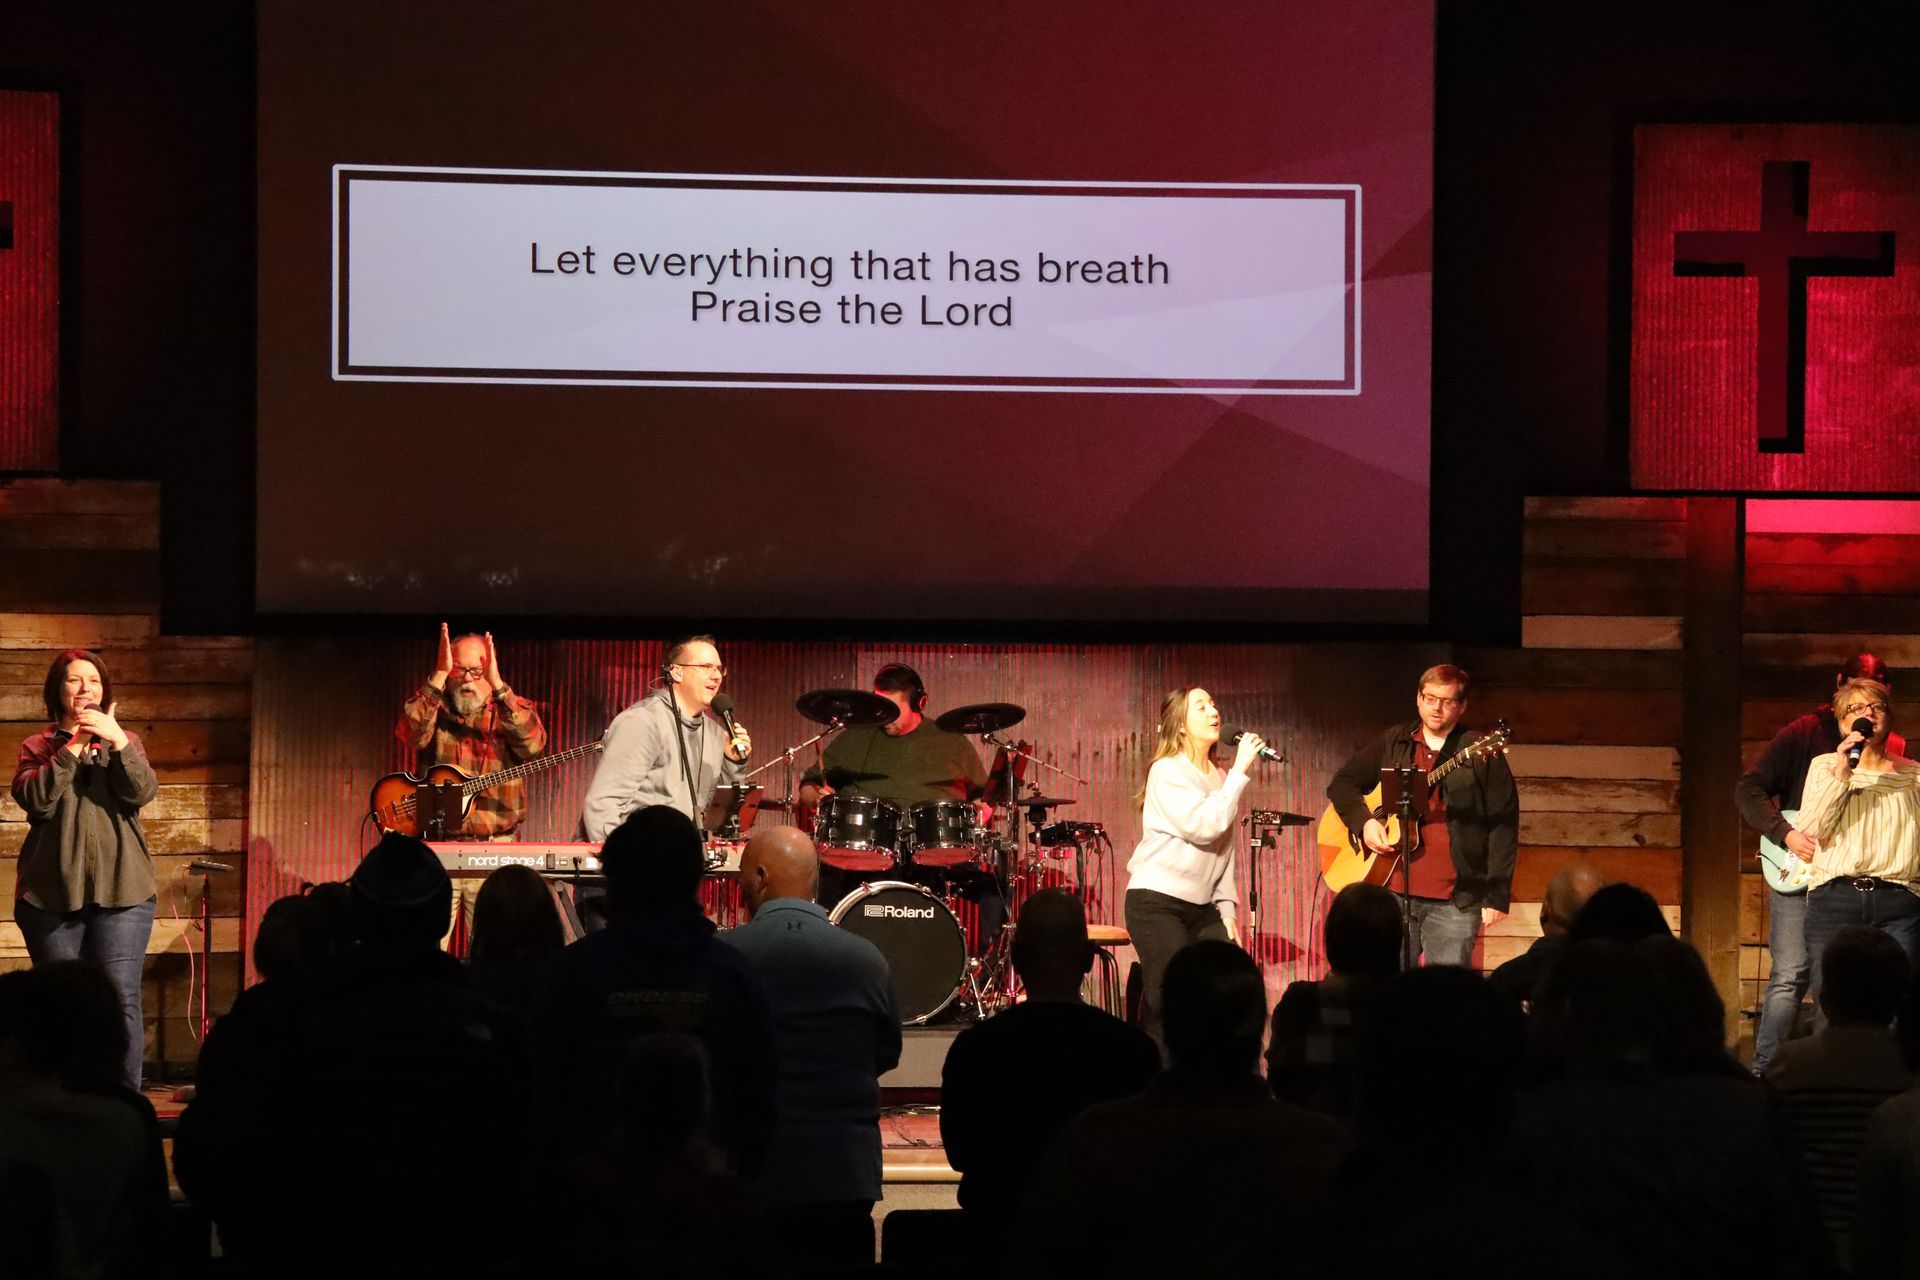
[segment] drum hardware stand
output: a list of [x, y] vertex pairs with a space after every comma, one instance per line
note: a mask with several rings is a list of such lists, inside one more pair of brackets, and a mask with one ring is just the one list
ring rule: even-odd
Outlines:
[[[788, 806], [789, 821], [793, 820], [794, 810], [793, 806], [797, 800], [797, 790], [794, 772], [797, 754], [810, 747], [815, 747], [827, 737], [847, 726], [843, 719], [835, 718], [827, 723], [826, 727], [806, 741], [790, 747], [766, 763], [742, 776], [741, 781], [746, 782], [778, 764], [784, 766], [783, 777], [784, 799]], [[821, 775], [824, 782], [824, 768]]]
[[982, 743], [1008, 752], [1008, 784], [1009, 830], [1012, 843], [1012, 856], [1016, 864], [1023, 864], [1026, 856], [1023, 811], [1018, 802], [1018, 780], [1012, 766], [1015, 759], [1024, 759], [1051, 771], [1082, 786], [1088, 785], [1088, 780], [1040, 758], [997, 733], [980, 734]]
[[966, 982], [975, 1018], [982, 1022], [995, 1013], [1012, 1006], [1020, 995], [1020, 982], [1011, 961], [1012, 938], [1017, 925], [1010, 920], [1003, 923], [1000, 933], [983, 957], [970, 959], [967, 967]]

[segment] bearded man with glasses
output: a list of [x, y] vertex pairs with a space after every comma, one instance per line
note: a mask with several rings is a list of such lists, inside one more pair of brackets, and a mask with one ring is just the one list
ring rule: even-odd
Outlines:
[[[405, 702], [396, 727], [397, 738], [416, 753], [416, 771], [423, 775], [434, 765], [453, 765], [472, 777], [493, 773], [545, 753], [548, 735], [535, 704], [515, 694], [502, 677], [495, 642], [490, 633], [450, 636], [448, 626], [441, 623], [435, 668], [423, 685]], [[460, 830], [449, 838], [468, 841], [513, 839], [528, 810], [526, 780], [515, 777], [476, 795]], [[453, 915], [442, 947], [450, 946], [456, 933], [469, 938], [480, 879], [455, 880]]]
[[1920, 764], [1899, 754], [1889, 742], [1893, 719], [1889, 687], [1878, 680], [1854, 679], [1839, 686], [1832, 703], [1844, 735], [1835, 751], [1814, 758], [1807, 771], [1798, 825], [1819, 847], [1808, 860], [1814, 868], [1807, 897], [1806, 942], [1813, 963], [1812, 988], [1818, 1009], [1821, 953], [1842, 927], [1853, 923], [1882, 930], [1898, 941], [1912, 962], [1920, 958]]

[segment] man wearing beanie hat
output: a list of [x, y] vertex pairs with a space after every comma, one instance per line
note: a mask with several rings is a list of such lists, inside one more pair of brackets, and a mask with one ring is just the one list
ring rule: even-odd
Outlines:
[[424, 935], [437, 946], [449, 920], [452, 898], [451, 879], [429, 846], [418, 838], [389, 831], [363, 859], [349, 879], [351, 919], [355, 938], [361, 945], [402, 952], [415, 948]]
[[432, 850], [416, 838], [389, 833], [365, 857], [348, 882], [355, 945], [330, 973], [278, 993], [239, 1034], [226, 1039], [217, 1025], [202, 1055], [198, 1095], [183, 1120], [175, 1155], [185, 1189], [218, 1222], [224, 1249], [253, 1272], [278, 1275], [342, 1274], [379, 1257], [420, 1256], [461, 1272], [513, 1256], [521, 1244], [512, 1215], [476, 1220], [469, 1212], [476, 1189], [504, 1201], [514, 1199], [526, 1171], [531, 1105], [526, 1031], [510, 1012], [467, 986], [461, 964], [438, 949], [451, 907], [451, 882]]
[[690, 1034], [704, 1043], [712, 1069], [715, 1137], [739, 1173], [751, 1178], [758, 1172], [775, 1116], [775, 1058], [772, 1015], [767, 996], [745, 955], [715, 937], [715, 926], [701, 911], [698, 894], [705, 863], [701, 837], [686, 814], [667, 805], [637, 809], [609, 834], [601, 849], [611, 922], [560, 953], [532, 1016], [537, 1094], [545, 1110], [539, 1133], [566, 1154], [604, 1152], [614, 1130], [612, 1107], [618, 1075], [632, 1042], [651, 1033]]

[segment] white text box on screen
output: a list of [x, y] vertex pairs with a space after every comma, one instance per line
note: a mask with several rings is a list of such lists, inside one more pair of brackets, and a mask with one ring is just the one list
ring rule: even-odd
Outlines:
[[1360, 391], [1360, 187], [1353, 185], [1063, 183], [485, 171], [337, 165], [334, 171], [333, 377], [342, 380], [922, 389], [1355, 395]]

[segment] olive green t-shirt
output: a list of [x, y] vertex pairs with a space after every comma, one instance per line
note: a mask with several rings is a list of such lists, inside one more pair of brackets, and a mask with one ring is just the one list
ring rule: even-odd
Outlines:
[[[904, 808], [932, 800], [964, 800], [980, 796], [986, 784], [986, 772], [972, 742], [967, 737], [942, 730], [930, 720], [924, 720], [913, 732], [896, 737], [886, 734], [880, 726], [865, 726], [846, 729], [826, 747], [823, 760], [827, 782], [835, 791], [856, 791]], [[818, 770], [808, 770], [806, 781], [818, 781]]]

